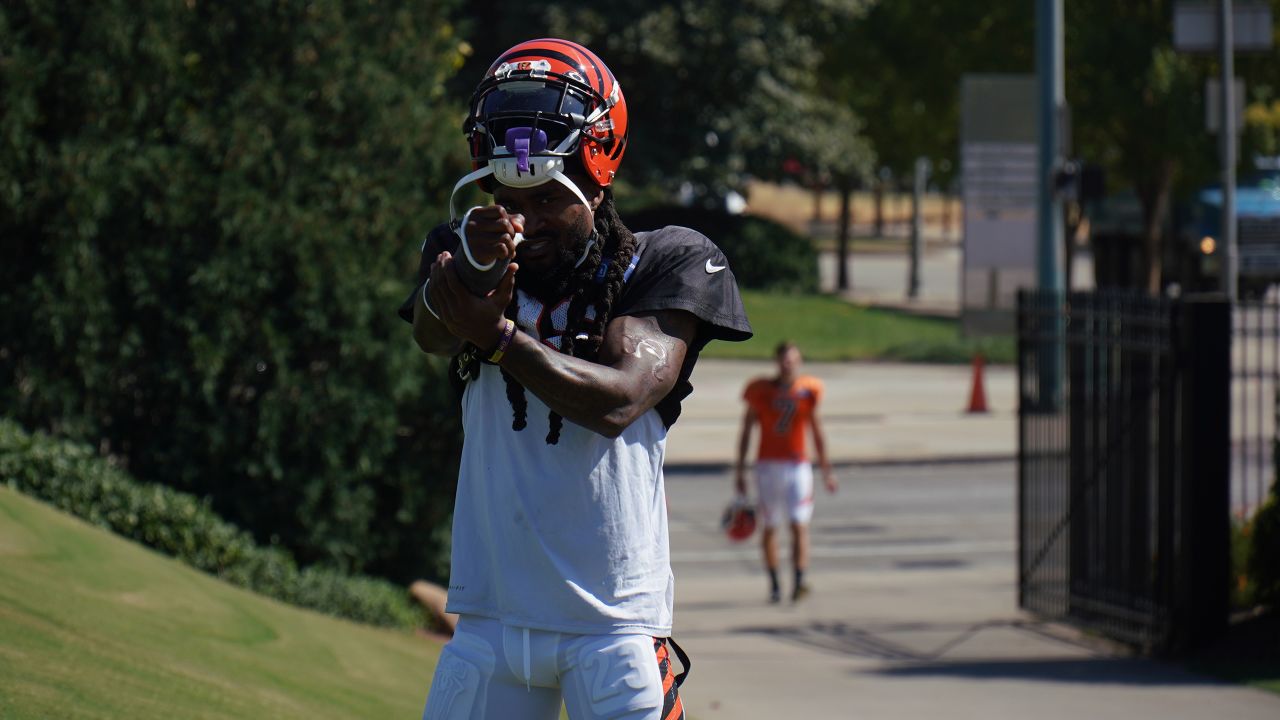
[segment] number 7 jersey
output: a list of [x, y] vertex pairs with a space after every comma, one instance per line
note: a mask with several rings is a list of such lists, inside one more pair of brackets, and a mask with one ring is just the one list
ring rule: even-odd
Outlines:
[[758, 419], [761, 433], [757, 460], [764, 461], [808, 462], [806, 434], [822, 395], [823, 385], [816, 377], [800, 375], [788, 386], [780, 386], [775, 379], [760, 378], [749, 383], [744, 391], [743, 397]]

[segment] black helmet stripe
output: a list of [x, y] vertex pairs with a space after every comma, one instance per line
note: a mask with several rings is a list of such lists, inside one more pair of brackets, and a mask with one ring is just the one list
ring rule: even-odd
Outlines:
[[518, 51], [511, 52], [499, 58], [494, 64], [497, 65], [507, 62], [514, 58], [526, 57], [539, 54], [557, 59], [571, 66], [581, 68], [577, 61], [572, 57], [556, 51], [539, 49], [535, 52], [527, 47]]
[[621, 154], [627, 142], [627, 138], [624, 134], [620, 141], [615, 142], [612, 152], [610, 152], [608, 158], [616, 160]]
[[591, 64], [597, 78], [599, 90], [602, 96], [605, 94], [606, 85], [603, 77], [603, 73], [600, 67], [596, 62], [591, 53], [584, 48], [573, 43], [558, 39], [551, 38], [546, 41], [568, 46], [580, 51], [586, 60]]

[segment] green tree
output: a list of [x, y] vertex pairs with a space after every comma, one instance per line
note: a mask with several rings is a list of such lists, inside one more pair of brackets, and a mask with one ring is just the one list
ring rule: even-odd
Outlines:
[[1137, 284], [1153, 294], [1162, 289], [1162, 261], [1166, 231], [1175, 194], [1211, 178], [1215, 139], [1205, 132], [1202, 89], [1209, 67], [1206, 58], [1176, 52], [1172, 46], [1173, 3], [1167, 0], [1149, 0], [1118, 5], [1100, 0], [1083, 0], [1068, 4], [1066, 12], [1066, 92], [1072, 111], [1076, 154], [1102, 165], [1117, 186], [1133, 190], [1142, 207], [1143, 225], [1141, 229], [1142, 271]]
[[1034, 5], [1026, 2], [967, 3], [954, 1], [894, 0], [876, 2], [848, 34], [826, 48], [821, 73], [834, 98], [848, 105], [866, 123], [863, 132], [873, 146], [880, 165], [899, 177], [908, 177], [918, 156], [930, 158], [940, 183], [947, 183], [958, 170], [960, 80], [965, 73], [1033, 73]]
[[1246, 131], [1244, 142], [1244, 147], [1262, 156], [1271, 157], [1280, 157], [1280, 99], [1268, 102], [1269, 98], [1265, 96], [1245, 109]]
[[0, 405], [24, 423], [86, 441], [121, 459], [136, 476], [213, 498], [214, 508], [264, 541], [284, 543], [301, 559], [402, 578], [441, 572], [442, 533], [451, 509], [452, 470], [459, 432], [443, 366], [421, 357], [392, 311], [409, 290], [420, 238], [442, 209], [451, 179], [463, 171], [464, 153], [451, 151], [462, 110], [444, 95], [444, 83], [462, 63], [461, 44], [447, 16], [451, 4], [273, 0], [225, 3], [118, 0], [76, 4], [30, 0], [0, 6], [0, 229], [6, 261], [0, 265]]
[[823, 103], [812, 103], [823, 106], [821, 114], [829, 119], [827, 133], [810, 135], [800, 138], [798, 156], [809, 159], [813, 169], [810, 173], [824, 184], [829, 180], [840, 194], [840, 208], [837, 229], [837, 271], [836, 288], [843, 291], [849, 288], [848, 264], [850, 248], [853, 192], [871, 179], [875, 154], [866, 138], [861, 135], [862, 120], [845, 105], [832, 98]]
[[822, 46], [854, 24], [866, 0], [665, 0], [658, 2], [629, 0], [590, 6], [555, 0], [543, 3], [478, 2], [466, 5], [467, 20], [484, 31], [473, 34], [474, 53], [462, 75], [470, 89], [498, 53], [519, 41], [549, 34], [579, 41], [596, 51], [618, 76], [627, 99], [631, 123], [630, 145], [620, 180], [628, 184], [672, 189], [687, 181], [712, 199], [743, 185], [747, 175], [770, 178], [782, 176], [783, 160], [794, 156], [813, 166], [825, 160], [815, 154], [838, 144], [842, 163], [855, 167], [870, 164], [870, 151], [860, 138], [860, 124], [847, 109], [831, 105], [824, 79], [817, 74]]
[[[1258, 156], [1273, 158], [1280, 157], [1280, 75], [1275, 69], [1280, 61], [1280, 24], [1276, 24], [1272, 52], [1251, 52], [1238, 54], [1235, 59], [1237, 76], [1246, 78], [1246, 97], [1245, 126], [1241, 141], [1241, 161], [1243, 169], [1252, 169], [1254, 158]], [[1271, 0], [1273, 22], [1280, 21], [1280, 0]]]
[[[922, 2], [915, 0], [872, 3], [866, 14], [843, 33], [826, 37], [819, 74], [829, 105], [848, 109], [864, 122], [862, 132], [884, 174], [875, 180], [878, 198], [894, 178], [910, 179], [917, 157], [929, 157], [937, 184], [948, 188], [958, 170], [959, 94], [962, 75], [967, 72], [1026, 72], [1031, 66], [1030, 48], [1025, 44], [998, 40], [1022, 34], [1030, 37], [1032, 10], [1028, 3], [996, 3]], [[866, 170], [831, 173], [832, 182], [841, 193], [841, 216], [838, 235], [839, 254], [837, 287], [846, 288], [851, 192], [872, 177]]]
[[[1075, 0], [1065, 3], [1066, 96], [1072, 119], [1073, 155], [1104, 166], [1112, 189], [1133, 191], [1143, 207], [1141, 235], [1144, 261], [1140, 285], [1155, 293], [1160, 289], [1163, 245], [1173, 202], [1193, 188], [1216, 179], [1216, 139], [1204, 130], [1203, 80], [1217, 72], [1213, 56], [1181, 54], [1172, 48], [1173, 1], [1157, 0], [1117, 3], [1103, 0]], [[957, 171], [960, 75], [981, 72], [1034, 72], [1034, 3], [1005, 1], [993, 3], [929, 2], [922, 0], [878, 1], [854, 28], [849, 41], [833, 47], [824, 60], [823, 72], [866, 124], [864, 131], [883, 165], [902, 177], [916, 156], [929, 156], [943, 184]], [[1252, 97], [1261, 103], [1272, 96], [1280, 53], [1238, 56], [1236, 73], [1246, 80]], [[1266, 147], [1264, 115], [1255, 110], [1257, 130], [1248, 135], [1249, 147]], [[1280, 0], [1271, 1], [1280, 16]]]

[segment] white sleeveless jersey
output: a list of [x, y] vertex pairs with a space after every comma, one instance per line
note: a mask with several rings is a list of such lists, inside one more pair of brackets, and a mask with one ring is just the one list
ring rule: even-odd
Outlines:
[[[454, 518], [448, 612], [492, 617], [510, 625], [578, 634], [639, 633], [660, 637], [670, 636], [673, 618], [674, 579], [670, 567], [663, 465], [667, 430], [678, 418], [680, 402], [693, 389], [688, 381], [700, 350], [710, 339], [743, 340], [751, 335], [734, 279], [721, 252], [706, 237], [685, 228], [670, 227], [638, 235], [637, 260], [614, 306], [614, 317], [658, 310], [687, 310], [702, 320], [671, 393], [613, 440], [564, 420], [557, 445], [547, 445], [549, 407], [527, 389], [527, 425], [521, 432], [512, 430], [512, 411], [500, 369], [487, 363], [465, 389], [462, 401], [464, 438]], [[516, 318], [520, 330], [558, 349], [568, 303], [549, 308], [521, 293]], [[430, 241], [424, 259], [436, 252]]]
[[565, 420], [557, 445], [546, 444], [549, 409], [528, 391], [528, 426], [518, 433], [511, 430], [512, 417], [502, 377], [496, 367], [486, 366], [466, 389], [462, 403], [465, 434], [456, 504], [448, 611], [494, 617], [512, 625], [570, 633], [638, 632], [663, 638], [671, 633], [674, 584], [669, 562], [667, 519], [662, 465], [667, 431], [655, 410], [650, 410], [613, 440]]

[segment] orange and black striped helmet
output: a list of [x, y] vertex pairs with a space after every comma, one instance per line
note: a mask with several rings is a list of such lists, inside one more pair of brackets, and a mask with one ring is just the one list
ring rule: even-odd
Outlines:
[[[506, 166], [514, 173], [528, 172], [529, 158], [568, 158], [576, 155], [587, 173], [601, 186], [610, 186], [622, 159], [627, 143], [627, 108], [620, 86], [608, 67], [588, 48], [567, 40], [546, 38], [521, 42], [500, 55], [491, 65], [472, 97], [464, 131], [468, 137], [474, 168], [479, 169], [489, 164]], [[477, 180], [486, 191], [491, 191], [490, 177]], [[500, 171], [496, 173], [500, 182], [508, 182]]]

